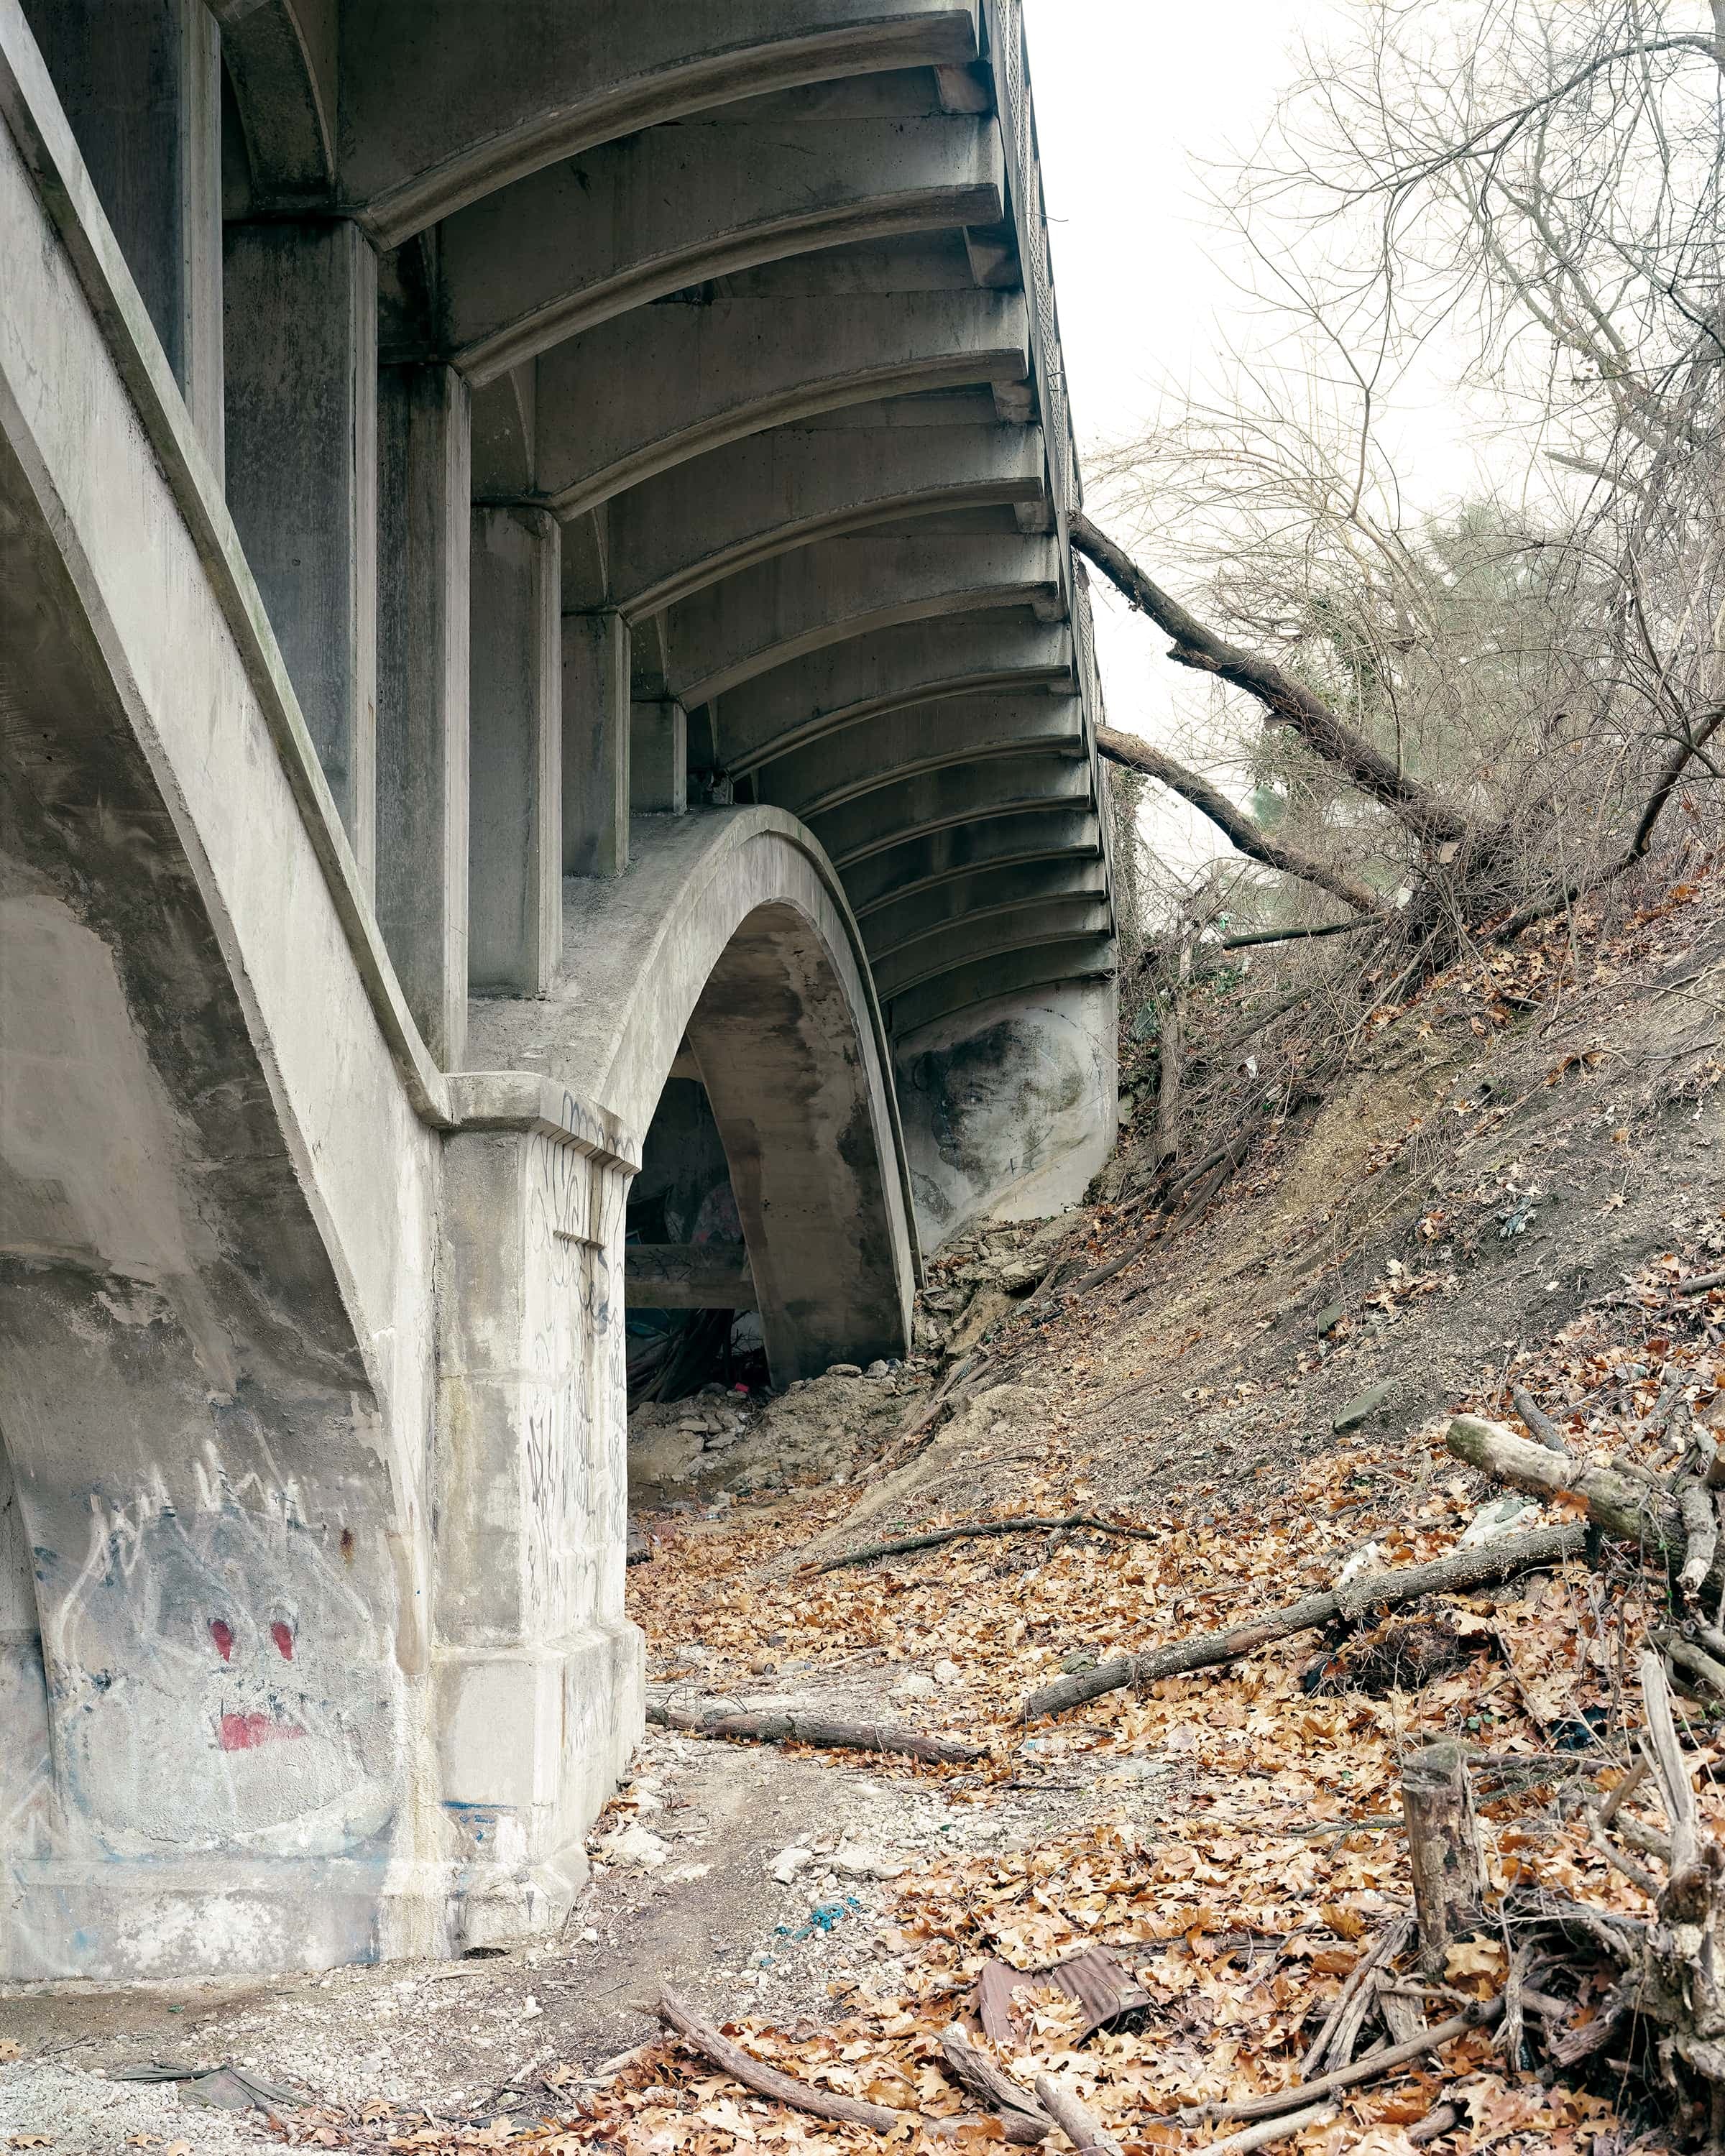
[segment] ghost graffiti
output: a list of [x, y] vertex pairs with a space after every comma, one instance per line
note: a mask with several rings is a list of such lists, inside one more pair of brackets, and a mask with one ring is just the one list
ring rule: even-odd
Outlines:
[[45, 1587], [44, 1645], [54, 1734], [55, 1767], [70, 1818], [111, 1855], [186, 1854], [217, 1847], [280, 1855], [356, 1854], [377, 1840], [390, 1822], [393, 1671], [385, 1627], [350, 1576], [352, 1537], [326, 1536], [290, 1512], [250, 1511], [224, 1494], [216, 1504], [185, 1512], [165, 1503], [142, 1517], [93, 1507], [90, 1550], [59, 1601]]

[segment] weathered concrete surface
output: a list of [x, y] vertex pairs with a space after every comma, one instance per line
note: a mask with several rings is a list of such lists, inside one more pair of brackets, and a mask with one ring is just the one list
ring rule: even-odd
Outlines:
[[997, 223], [1004, 213], [1003, 151], [993, 121], [957, 116], [928, 120], [735, 125], [710, 122], [644, 130], [497, 190], [440, 224], [433, 316], [439, 350], [479, 383], [601, 322], [698, 282], [793, 254], [921, 230]]
[[968, 766], [991, 757], [1049, 752], [1079, 757], [1086, 752], [1081, 703], [1077, 697], [1029, 690], [1015, 696], [973, 694], [880, 715], [868, 724], [847, 727], [759, 767], [755, 778], [760, 798], [809, 819], [888, 781], [958, 762]]
[[911, 429], [884, 426], [774, 429], [683, 464], [626, 492], [611, 506], [610, 593], [630, 615], [653, 611], [780, 552], [901, 516], [1040, 501], [1045, 483], [1040, 431], [976, 424], [956, 424]]
[[377, 264], [371, 245], [352, 223], [230, 224], [226, 229], [223, 277], [228, 500], [362, 876], [369, 886], [375, 861], [377, 654]]
[[892, 1091], [883, 1080], [888, 1054], [855, 927], [829, 864], [794, 819], [767, 808], [634, 822], [628, 876], [567, 886], [565, 948], [581, 956], [542, 1003], [476, 1000], [469, 1018], [472, 1055], [488, 1063], [539, 1069], [575, 1093], [608, 1100], [628, 1123], [644, 1127], [686, 1036], [725, 1143], [776, 1383], [816, 1373], [834, 1360], [904, 1353], [916, 1257]]
[[1072, 687], [1075, 684], [1073, 644], [1065, 624], [1038, 622], [1027, 608], [1000, 610], [979, 621], [906, 624], [850, 640], [837, 653], [819, 652], [756, 678], [718, 703], [714, 729], [725, 768], [739, 776], [810, 742], [893, 712], [982, 690]]
[[1060, 550], [1054, 539], [960, 531], [843, 537], [814, 542], [734, 574], [671, 608], [665, 616], [665, 679], [669, 690], [691, 708], [716, 701], [758, 675], [819, 650], [912, 621], [935, 621], [1027, 606], [1042, 620], [1064, 619]]
[[470, 456], [469, 390], [453, 369], [436, 364], [385, 367], [379, 383], [379, 543], [377, 916], [415, 1021], [434, 1059], [446, 1070], [463, 1064], [469, 968]]
[[553, 978], [561, 953], [562, 687], [563, 650], [560, 610], [560, 531], [554, 518], [540, 510], [480, 508], [473, 511], [470, 588], [469, 982], [475, 991], [537, 993]]
[[[520, 2], [501, 39], [461, 0], [223, 0], [228, 501], [212, 427], [213, 43], [198, 0], [137, 0], [141, 133], [86, 50], [89, 0], [33, 0], [127, 233], [117, 246], [14, 0], [0, 0], [0, 420], [7, 731], [0, 847], [0, 1969], [25, 1973], [259, 1969], [457, 1946], [557, 1922], [581, 1875], [580, 1838], [639, 1727], [639, 1640], [622, 1616], [624, 1194], [662, 1089], [696, 1081], [779, 1379], [903, 1348], [917, 1235], [987, 1205], [1057, 1203], [1113, 1122], [1101, 1042], [1113, 942], [1093, 654], [1065, 533], [1077, 498], [1015, 0]], [[891, 1080], [896, 1040], [932, 1096], [915, 1195]]]
[[[0, 340], [0, 658], [8, 714], [0, 796], [0, 1672], [7, 1717], [0, 1823], [0, 1966], [13, 1975], [266, 1969], [425, 1951], [558, 1915], [574, 1876], [567, 1858], [639, 1726], [639, 1637], [621, 1619], [621, 1344], [599, 1296], [565, 1307], [562, 1219], [536, 1198], [527, 1246], [487, 1238], [491, 1297], [556, 1301], [593, 1374], [578, 1428], [509, 1404], [493, 1471], [562, 1478], [589, 1537], [578, 1581], [523, 1611], [493, 1661], [555, 1676], [532, 1785], [496, 1792], [493, 1832], [452, 1792], [497, 1746], [443, 1706], [471, 1661], [436, 1625], [437, 1583], [459, 1578], [459, 1550], [432, 1541], [439, 1360], [431, 1273], [440, 1242], [458, 1301], [461, 1270], [441, 1229], [444, 1147], [515, 1150], [544, 1189], [610, 1191], [578, 1224], [597, 1278], [614, 1264], [630, 1151], [614, 1123], [557, 1096], [444, 1082], [425, 1060], [385, 956], [261, 603], [158, 346], [27, 49], [0, 13], [9, 122], [24, 110], [41, 123], [28, 146], [96, 291], [104, 332], [8, 134], [0, 136], [0, 227], [14, 238]], [[572, 1546], [536, 1501], [531, 1531]]]
[[572, 21], [562, 0], [516, 0], [509, 39], [474, 38], [469, 0], [373, 0], [345, 25], [340, 48], [340, 192], [390, 245], [517, 177], [640, 128], [752, 95], [875, 69], [965, 64], [978, 54], [977, 11], [967, 0], [872, 0], [865, 11], [850, 0], [730, 0], [718, 16], [700, 0], [642, 8], [633, 0], [592, 0]]
[[[416, 1115], [378, 1025], [262, 704], [287, 685], [274, 649], [242, 649], [176, 496], [8, 135], [0, 137], [0, 225], [14, 235], [0, 337], [7, 731], [0, 978], [1, 1431], [29, 1546], [54, 1775], [7, 1834], [0, 1958], [16, 1973], [293, 1965], [430, 1942], [444, 1918], [437, 1822], [406, 1803], [417, 1769], [412, 1696], [428, 1556], [405, 1437], [428, 1426], [432, 1369], [428, 1275], [436, 1195], [436, 1140]], [[135, 293], [65, 143], [61, 175], [140, 352], [155, 346]], [[181, 406], [180, 484], [195, 487], [201, 457]]]
[[1061, 984], [983, 1003], [901, 1039], [896, 1045], [898, 1086], [920, 1219], [932, 1248], [978, 1217], [1035, 1218], [1076, 1202], [1111, 1151], [1112, 1134], [1106, 1127], [1117, 1091], [1116, 998], [1113, 983]]
[[544, 354], [536, 362], [537, 412], [536, 492], [562, 516], [573, 515], [693, 457], [757, 431], [868, 398], [973, 382], [1023, 383], [1029, 371], [1029, 326], [1021, 294], [936, 292], [814, 300], [742, 301], [633, 311]]

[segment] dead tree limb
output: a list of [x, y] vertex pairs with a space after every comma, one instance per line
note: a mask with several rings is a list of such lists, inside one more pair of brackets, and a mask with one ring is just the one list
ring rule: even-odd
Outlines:
[[821, 1748], [907, 1755], [933, 1764], [972, 1764], [987, 1755], [983, 1751], [953, 1740], [935, 1738], [901, 1726], [850, 1723], [793, 1712], [751, 1714], [718, 1711], [685, 1710], [660, 1702], [648, 1706], [645, 1719], [660, 1726], [716, 1738], [780, 1743], [802, 1743]]
[[1054, 2122], [1028, 2092], [980, 2051], [970, 2044], [963, 2029], [955, 2021], [941, 2031], [941, 2047], [948, 2069], [967, 2092], [1000, 2115], [1008, 2129], [1008, 2138], [1028, 2146], [1041, 2140], [1052, 2130]]
[[1213, 674], [1250, 694], [1264, 706], [1271, 721], [1290, 726], [1321, 757], [1343, 771], [1353, 784], [1393, 812], [1427, 845], [1459, 844], [1466, 835], [1466, 824], [1421, 785], [1407, 776], [1309, 690], [1271, 663], [1218, 638], [1150, 579], [1127, 554], [1081, 514], [1070, 521], [1072, 546], [1096, 566], [1134, 608], [1147, 613], [1173, 641], [1168, 655], [1175, 663]]
[[1719, 1539], [1719, 1522], [1712, 1493], [1699, 1480], [1684, 1480], [1679, 1488], [1679, 1509], [1686, 1535], [1686, 1554], [1677, 1582], [1680, 1592], [1687, 1599], [1695, 1596], [1713, 1567]]
[[1474, 2029], [1494, 2025], [1504, 2010], [1501, 1996], [1473, 2005], [1402, 2044], [1392, 2046], [1309, 2082], [1291, 2084], [1286, 2089], [1238, 2103], [1200, 2107], [1176, 2115], [1183, 2121], [1268, 2118], [1392, 2072], [1430, 2051], [1436, 2051]]
[[1373, 924], [1368, 917], [1327, 924], [1252, 932], [1221, 938], [1214, 947], [1225, 951], [1281, 942], [1355, 933]]
[[1349, 2064], [1358, 2030], [1346, 2033], [1357, 2012], [1362, 2015], [1369, 2004], [1368, 1995], [1381, 1969], [1397, 1958], [1406, 1943], [1409, 1927], [1405, 1919], [1398, 1919], [1385, 1927], [1369, 1950], [1356, 1964], [1343, 1983], [1329, 2015], [1301, 2060], [1298, 2076], [1303, 2082], [1334, 2056], [1335, 2064]]
[[1394, 1608], [1428, 1594], [1460, 1591], [1507, 1579], [1527, 1570], [1545, 1568], [1583, 1553], [1586, 1531], [1579, 1523], [1503, 1537], [1416, 1565], [1367, 1573], [1241, 1625], [1193, 1637], [1136, 1656], [1122, 1656], [1043, 1686], [1026, 1698], [1022, 1712], [1026, 1722], [1060, 1712], [1114, 1690], [1232, 1662], [1264, 1645], [1370, 1609]]
[[959, 1540], [1031, 1532], [1086, 1530], [1130, 1538], [1157, 1540], [1161, 1531], [1106, 1521], [1088, 1514], [1076, 1513], [1063, 1517], [1020, 1516], [942, 1528], [863, 1547], [798, 1569], [803, 1577], [814, 1577], [834, 1569], [942, 1546]]
[[1037, 2076], [1034, 2092], [1044, 2107], [1067, 2136], [1079, 2156], [1124, 2156], [1119, 2143], [1101, 2127], [1084, 2105], [1048, 2075]]
[[1534, 1440], [1542, 1445], [1554, 1451], [1566, 1452], [1568, 1448], [1563, 1432], [1555, 1420], [1543, 1412], [1522, 1387], [1512, 1385], [1510, 1390], [1512, 1404]]
[[[1446, 1441], [1450, 1452], [1498, 1481], [1539, 1496], [1573, 1495], [1585, 1502], [1589, 1518], [1608, 1536], [1632, 1543], [1666, 1561], [1674, 1572], [1682, 1565], [1688, 1542], [1678, 1503], [1657, 1481], [1640, 1481], [1618, 1466], [1592, 1464], [1535, 1444], [1500, 1424], [1471, 1416], [1452, 1417]], [[1702, 1584], [1719, 1587], [1719, 1567], [1715, 1560]]]
[[757, 2095], [817, 2116], [886, 2133], [905, 2128], [916, 2115], [847, 2097], [820, 2087], [799, 2082], [756, 2059], [691, 2012], [669, 1989], [662, 1991], [656, 2010], [660, 2018], [699, 2054]]
[[1158, 998], [1159, 1017], [1158, 1068], [1157, 1158], [1158, 1167], [1168, 1171], [1178, 1159], [1179, 1091], [1183, 1074], [1184, 1052], [1183, 999], [1190, 974], [1192, 943], [1189, 933], [1182, 934], [1173, 979]]
[[[757, 2095], [803, 2112], [883, 2134], [901, 2133], [908, 2127], [921, 2127], [935, 2133], [983, 2123], [973, 2118], [942, 2119], [852, 2098], [793, 2077], [757, 2060], [691, 2012], [670, 1990], [662, 1990], [656, 2009], [657, 2015], [692, 2049]], [[1034, 2132], [1025, 2114], [1020, 2110], [999, 2119], [1007, 2139], [1022, 2145], [1041, 2139], [1047, 2132], [1046, 2121]]]
[[1237, 851], [1264, 865], [1330, 892], [1365, 916], [1378, 913], [1380, 902], [1369, 888], [1304, 852], [1272, 839], [1251, 817], [1237, 808], [1215, 787], [1135, 735], [1100, 726], [1095, 734], [1099, 752], [1110, 760], [1147, 775], [1189, 802], [1223, 832]]
[[1199, 2156], [1245, 2156], [1309, 2128], [1326, 2125], [1335, 2118], [1337, 2108], [1333, 2103], [1321, 2102], [1309, 2107], [1243, 2128], [1238, 2133], [1205, 2144]]
[[1403, 1773], [1403, 1792], [1421, 1964], [1429, 1975], [1441, 1974], [1449, 1945], [1474, 1930], [1484, 1906], [1484, 1866], [1465, 1750], [1453, 1740], [1440, 1740], [1410, 1754]]

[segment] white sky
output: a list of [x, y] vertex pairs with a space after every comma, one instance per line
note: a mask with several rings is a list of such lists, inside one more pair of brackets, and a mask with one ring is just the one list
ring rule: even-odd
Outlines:
[[[1252, 335], [1248, 307], [1230, 282], [1226, 249], [1199, 198], [1204, 166], [1251, 147], [1295, 71], [1291, 52], [1301, 38], [1319, 44], [1347, 31], [1348, 0], [1025, 0], [1027, 32], [1065, 361], [1079, 445], [1142, 431], [1156, 408], [1158, 381], [1204, 382], [1214, 356]], [[1178, 707], [1194, 709], [1192, 680], [1161, 659], [1164, 641], [1147, 623], [1098, 593], [1098, 642], [1111, 724], [1155, 738], [1170, 728]], [[1436, 403], [1401, 413], [1402, 477], [1411, 498], [1432, 504], [1465, 488], [1474, 454], [1465, 413]], [[1147, 834], [1160, 851], [1193, 863], [1227, 850], [1212, 828], [1175, 803]]]

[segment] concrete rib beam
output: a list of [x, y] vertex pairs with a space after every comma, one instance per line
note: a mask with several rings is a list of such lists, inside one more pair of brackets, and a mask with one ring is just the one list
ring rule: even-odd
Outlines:
[[863, 935], [873, 964], [876, 966], [898, 952], [952, 924], [998, 916], [1026, 905], [1079, 898], [1106, 899], [1106, 872], [1099, 856], [1087, 856], [986, 868], [954, 876], [941, 884], [879, 906], [865, 921]]
[[997, 819], [958, 824], [911, 837], [853, 865], [845, 877], [846, 893], [858, 919], [866, 924], [877, 911], [981, 870], [1066, 860], [1102, 861], [1101, 828], [1093, 809], [1050, 807], [1040, 812], [1013, 813]]
[[471, 0], [372, 0], [344, 11], [341, 44], [340, 191], [382, 244], [393, 246], [483, 195], [550, 163], [655, 124], [772, 90], [880, 69], [968, 64], [978, 55], [976, 0], [727, 0], [717, 8], [708, 0], [511, 0], [506, 32]]
[[855, 403], [982, 382], [1029, 382], [1029, 323], [1022, 294], [975, 291], [663, 305], [632, 311], [542, 355], [536, 362], [536, 495], [560, 515], [571, 517], [683, 461], [751, 434]]
[[888, 713], [985, 690], [1071, 690], [1075, 682], [1072, 642], [1067, 624], [1040, 623], [1027, 608], [968, 620], [903, 624], [775, 669], [717, 702], [713, 726], [718, 760], [733, 776], [743, 776], [771, 760]]
[[778, 428], [685, 463], [616, 498], [608, 511], [612, 603], [631, 618], [670, 605], [789, 548], [855, 532], [889, 520], [960, 509], [1036, 503], [1046, 495], [1044, 450], [1040, 429], [968, 424], [916, 428]]
[[1027, 990], [1067, 982], [1107, 978], [1117, 970], [1117, 948], [1111, 937], [1082, 936], [978, 959], [970, 959], [894, 997], [887, 1007], [887, 1029], [895, 1040], [904, 1040], [957, 1011]]
[[707, 123], [656, 127], [547, 167], [493, 192], [444, 221], [437, 234], [437, 300], [443, 355], [477, 384], [618, 314], [711, 279], [821, 249], [927, 231], [988, 224], [1004, 215], [1005, 180], [1000, 136], [993, 119], [958, 118], [742, 125]]
[[669, 611], [665, 619], [666, 686], [690, 710], [711, 702], [760, 675], [824, 648], [913, 621], [940, 619], [1027, 605], [1043, 620], [1059, 620], [1065, 613], [1059, 546], [1052, 536], [1008, 534], [950, 533], [838, 538], [792, 551], [711, 586]]
[[1043, 899], [993, 914], [947, 923], [875, 962], [874, 969], [878, 992], [889, 1001], [968, 962], [1108, 932], [1112, 917], [1106, 898], [1083, 896], [1050, 900]]
[[328, 203], [336, 184], [336, 155], [331, 121], [338, 93], [334, 11], [308, 8], [290, 0], [206, 0], [221, 32], [221, 57], [234, 90], [249, 157], [255, 206], [270, 208]]
[[1076, 757], [1085, 753], [1081, 703], [1076, 696], [1032, 690], [1015, 696], [975, 695], [897, 711], [853, 727], [761, 767], [756, 776], [757, 796], [806, 818], [825, 813], [863, 793], [922, 772], [1039, 751]]
[[975, 768], [954, 767], [927, 773], [887, 785], [809, 821], [811, 828], [842, 874], [875, 853], [896, 846], [907, 839], [977, 819], [1036, 813], [1057, 806], [1093, 806], [1092, 776], [1087, 760], [1044, 756], [1009, 757]]

